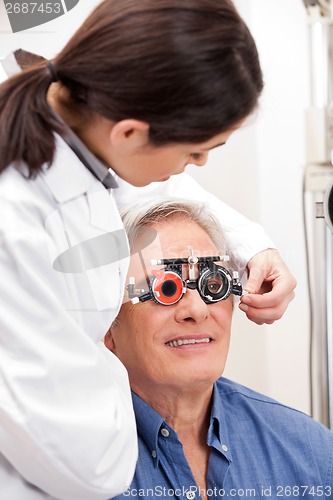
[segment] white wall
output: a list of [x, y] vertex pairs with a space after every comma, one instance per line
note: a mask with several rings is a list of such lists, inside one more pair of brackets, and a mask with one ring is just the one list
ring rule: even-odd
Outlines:
[[[266, 83], [260, 109], [255, 121], [234, 134], [227, 146], [211, 153], [208, 167], [201, 169], [190, 168], [191, 173], [207, 188], [250, 218], [261, 223], [274, 241], [298, 282], [296, 297], [282, 319], [273, 325], [260, 327], [249, 322], [242, 313], [236, 311], [231, 352], [226, 374], [232, 378], [302, 410], [309, 411], [309, 367], [308, 362], [309, 324], [302, 212], [302, 178], [305, 161], [305, 145], [303, 113], [306, 106], [308, 86], [306, 44], [306, 18], [302, 0], [236, 0], [235, 2], [257, 41]], [[99, 0], [83, 0], [69, 13], [47, 24], [22, 33], [11, 34], [2, 1], [0, 0], [0, 56], [11, 50], [22, 47], [51, 58], [59, 49]]]

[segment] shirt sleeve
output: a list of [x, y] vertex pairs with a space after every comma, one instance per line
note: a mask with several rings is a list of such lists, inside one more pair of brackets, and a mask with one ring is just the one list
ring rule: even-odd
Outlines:
[[269, 248], [275, 248], [275, 246], [260, 224], [251, 221], [237, 211], [226, 204], [218, 198], [207, 191], [190, 175], [185, 173], [173, 176], [166, 182], [155, 183], [143, 188], [136, 188], [119, 179], [119, 189], [116, 194], [117, 202], [120, 207], [124, 207], [128, 202], [132, 203], [148, 197], [159, 196], [164, 196], [177, 197], [205, 203], [219, 221], [221, 225], [226, 239], [228, 250], [232, 259], [232, 266], [242, 274], [251, 258], [258, 253]]
[[[71, 500], [100, 500], [112, 497], [128, 488], [134, 472], [137, 456], [137, 443], [135, 422], [126, 370], [117, 358], [101, 344], [88, 335], [73, 312], [64, 307], [64, 287], [56, 282], [51, 271], [45, 235], [41, 229], [11, 234], [0, 231], [0, 295], [1, 299], [0, 326], [0, 451], [12, 467], [28, 482], [53, 497]], [[1, 491], [10, 491], [10, 484], [1, 484]]]

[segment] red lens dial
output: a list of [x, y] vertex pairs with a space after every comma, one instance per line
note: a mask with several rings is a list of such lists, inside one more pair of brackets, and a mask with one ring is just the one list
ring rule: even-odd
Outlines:
[[176, 273], [172, 271], [167, 271], [161, 270], [155, 271], [155, 270], [151, 273], [156, 276], [151, 286], [155, 301], [164, 305], [170, 305], [174, 304], [180, 300], [183, 295], [183, 290], [184, 286], [181, 277]]

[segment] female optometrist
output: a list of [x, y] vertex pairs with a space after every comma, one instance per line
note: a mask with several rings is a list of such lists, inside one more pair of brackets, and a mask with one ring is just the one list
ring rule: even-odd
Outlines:
[[[0, 87], [0, 289], [1, 298], [0, 329], [1, 340], [0, 357], [1, 388], [0, 407], [0, 495], [4, 500], [54, 498], [74, 500], [106, 499], [124, 491], [131, 482], [137, 457], [137, 438], [126, 371], [119, 361], [99, 343], [118, 312], [122, 300], [128, 263], [128, 245], [117, 206], [141, 197], [169, 194], [207, 201], [222, 222], [235, 262], [250, 273], [246, 288], [255, 293], [243, 298], [240, 307], [257, 323], [271, 323], [282, 315], [293, 296], [294, 279], [262, 230], [209, 194], [183, 172], [188, 163], [203, 165], [211, 149], [227, 141], [230, 135], [256, 107], [262, 88], [262, 77], [255, 45], [251, 35], [229, 0], [105, 0], [96, 9], [52, 62], [35, 64], [4, 81]], [[256, 277], [250, 276], [253, 268], [257, 270]]]

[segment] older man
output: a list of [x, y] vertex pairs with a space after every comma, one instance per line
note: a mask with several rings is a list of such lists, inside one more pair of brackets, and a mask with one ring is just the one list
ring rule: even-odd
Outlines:
[[333, 498], [333, 433], [306, 415], [222, 377], [228, 353], [233, 303], [233, 294], [241, 294], [241, 286], [226, 268], [222, 236], [218, 225], [202, 206], [178, 201], [160, 201], [158, 205], [135, 207], [124, 216], [132, 251], [128, 290], [129, 299], [124, 304], [117, 319], [110, 329], [105, 340], [107, 347], [114, 352], [127, 368], [131, 385], [139, 435], [139, 458], [134, 479], [128, 491], [118, 497], [183, 498], [267, 497], [276, 498]]

